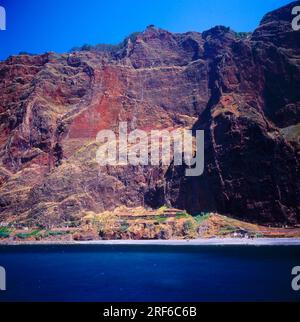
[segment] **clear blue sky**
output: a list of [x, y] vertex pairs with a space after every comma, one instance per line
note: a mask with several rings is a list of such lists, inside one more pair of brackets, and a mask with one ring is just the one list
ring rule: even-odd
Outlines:
[[7, 15], [7, 31], [0, 31], [0, 60], [12, 54], [16, 54], [22, 51], [37, 53], [48, 51], [54, 51], [60, 53], [68, 51], [72, 47], [85, 44], [110, 43], [114, 44], [120, 42], [130, 33], [144, 30], [147, 25], [153, 24], [159, 27], [173, 32], [202, 31], [217, 25], [223, 25], [228, 26], [237, 31], [252, 31], [258, 24], [264, 14], [283, 5], [288, 4], [292, 0], [174, 0], [88, 0], [84, 1], [66, 0], [0, 0], [0, 6], [5, 7]]

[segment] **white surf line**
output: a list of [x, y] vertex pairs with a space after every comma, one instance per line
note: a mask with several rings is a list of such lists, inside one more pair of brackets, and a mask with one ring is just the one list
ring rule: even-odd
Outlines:
[[115, 246], [121, 245], [134, 246], [215, 246], [231, 246], [229, 245], [245, 246], [300, 246], [300, 238], [265, 238], [247, 239], [225, 238], [226, 239], [218, 238], [213, 238], [209, 239], [180, 240], [106, 240], [84, 241], [34, 241], [22, 242], [16, 241], [4, 242], [0, 243], [0, 247], [3, 246], [7, 246], [44, 245], [104, 245]]

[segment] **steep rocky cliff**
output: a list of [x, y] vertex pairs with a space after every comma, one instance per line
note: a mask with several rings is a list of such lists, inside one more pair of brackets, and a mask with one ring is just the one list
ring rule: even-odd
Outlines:
[[[132, 39], [128, 38], [119, 50], [104, 52], [90, 50], [61, 55], [50, 53], [38, 56], [14, 56], [0, 64], [0, 220], [23, 222], [30, 224], [54, 225], [83, 217], [89, 210], [98, 213], [123, 205], [128, 207], [147, 206], [155, 208], [167, 204], [187, 210], [192, 213], [215, 211], [242, 219], [267, 224], [295, 224], [300, 222], [299, 130], [300, 126], [300, 32], [291, 30], [292, 9], [298, 1], [265, 16], [257, 30], [244, 38], [221, 25], [203, 33], [174, 34], [151, 26]], [[185, 167], [161, 167], [147, 166], [109, 167], [101, 168], [96, 161], [96, 134], [103, 129], [117, 130], [120, 121], [127, 121], [131, 130], [138, 128], [143, 130], [184, 128], [205, 129], [205, 171], [202, 177], [185, 177]]]

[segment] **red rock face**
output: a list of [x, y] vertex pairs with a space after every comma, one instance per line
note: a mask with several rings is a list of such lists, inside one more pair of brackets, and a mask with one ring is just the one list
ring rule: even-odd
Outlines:
[[[0, 64], [0, 221], [21, 221], [30, 224], [55, 225], [80, 218], [88, 211], [101, 212], [121, 205], [158, 207], [166, 203], [195, 213], [213, 211], [248, 220], [267, 224], [300, 223], [299, 150], [300, 63], [299, 34], [291, 30], [291, 9], [294, 3], [266, 16], [257, 30], [250, 37], [241, 39], [234, 33], [223, 27], [217, 27], [202, 34], [197, 33], [175, 34], [151, 27], [132, 40], [128, 40], [122, 49], [114, 53], [83, 52], [61, 55], [50, 53], [39, 56], [15, 56]], [[99, 168], [95, 158], [97, 147], [95, 140], [98, 132], [104, 129], [117, 130], [120, 121], [127, 121], [131, 131], [136, 128], [146, 130], [192, 127], [206, 130], [205, 174], [197, 178], [184, 177], [185, 167], [113, 167]]]
[[248, 40], [236, 41], [233, 34], [225, 28], [219, 27], [204, 33], [206, 53], [211, 65], [210, 82], [213, 86], [211, 101], [195, 125], [194, 129], [204, 129], [206, 134], [206, 166], [204, 175], [200, 178], [183, 178], [183, 168], [171, 167], [167, 175], [168, 195], [173, 204], [187, 209], [193, 213], [216, 210], [246, 220], [268, 224], [276, 224], [280, 223], [295, 224], [300, 221], [300, 205], [299, 194], [300, 190], [299, 159], [299, 101], [300, 97], [299, 66], [299, 33], [291, 30], [291, 13], [293, 4], [267, 15], [260, 26]]

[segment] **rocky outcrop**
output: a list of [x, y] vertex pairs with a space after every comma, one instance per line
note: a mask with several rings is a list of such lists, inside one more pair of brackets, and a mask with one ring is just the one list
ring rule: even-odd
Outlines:
[[171, 167], [167, 175], [169, 196], [173, 204], [195, 213], [201, 211], [217, 211], [246, 220], [265, 223], [298, 223], [300, 218], [299, 141], [289, 141], [284, 134], [284, 128], [298, 124], [299, 92], [300, 85], [299, 80], [299, 33], [292, 30], [291, 25], [292, 4], [267, 15], [249, 40], [237, 41], [231, 31], [222, 27], [215, 28], [203, 34], [205, 41], [205, 54], [210, 63], [210, 84], [212, 84], [212, 95], [206, 110], [195, 125], [194, 129], [204, 129], [206, 134], [206, 166], [204, 175], [200, 178], [186, 178], [182, 176], [183, 169]]
[[[115, 52], [79, 52], [61, 55], [50, 53], [39, 56], [14, 56], [0, 64], [0, 220], [25, 222], [30, 225], [54, 225], [83, 217], [88, 210], [97, 213], [123, 205], [128, 207], [147, 206], [155, 208], [167, 203], [195, 214], [207, 211], [214, 211], [247, 220], [268, 224], [295, 224], [300, 222], [299, 144], [300, 72], [300, 50], [299, 33], [291, 29], [291, 9], [298, 1], [265, 16], [259, 28], [250, 36], [242, 39], [227, 28], [219, 26], [203, 33], [174, 34], [151, 26], [133, 39], [128, 38], [121, 49]], [[138, 128], [148, 131], [155, 129], [195, 128], [205, 130], [205, 171], [203, 176], [194, 178], [184, 177], [185, 167], [166, 167], [140, 166], [100, 168], [95, 159], [97, 147], [96, 136], [101, 129], [117, 129], [120, 121], [127, 121], [131, 130]]]

